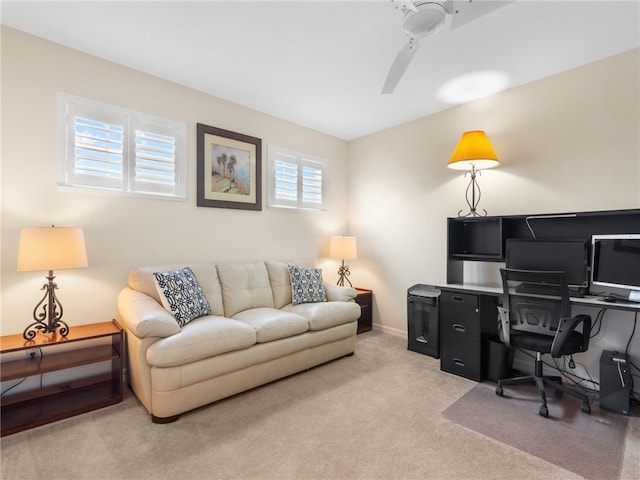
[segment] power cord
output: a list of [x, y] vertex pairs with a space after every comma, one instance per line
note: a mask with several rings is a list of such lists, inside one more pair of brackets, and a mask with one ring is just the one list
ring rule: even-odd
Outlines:
[[[598, 390], [581, 385], [580, 382], [588, 382], [599, 387], [599, 382], [597, 382], [589, 375], [587, 370], [584, 365], [580, 364], [589, 376], [589, 378], [585, 378], [571, 372], [569, 372], [563, 367], [561, 368], [557, 363], [557, 359], [552, 358], [554, 365], [542, 359], [542, 363], [548, 367], [554, 369], [570, 382], [572, 386], [576, 386], [586, 392], [591, 393], [597, 393]], [[536, 357], [527, 351], [520, 348], [515, 348], [520, 352], [530, 357], [535, 359]]]
[[631, 342], [634, 336], [636, 330], [638, 318], [638, 312], [636, 311], [634, 315], [634, 323], [632, 331], [625, 348], [625, 354], [627, 354], [628, 355]]
[[12, 389], [18, 386], [24, 382], [29, 377], [25, 377], [23, 378], [15, 384], [5, 390], [0, 393], [0, 397], [4, 396], [7, 392], [11, 391]]
[[564, 360], [563, 368], [558, 367], [557, 360], [553, 358], [554, 363], [556, 368], [562, 375], [565, 378], [574, 386], [581, 388], [586, 392], [597, 392], [598, 390], [581, 385], [581, 382], [589, 382], [590, 384], [599, 386], [599, 382], [596, 382], [583, 364], [578, 363], [589, 377], [587, 378], [582, 377], [570, 371], [567, 371], [565, 365], [567, 362], [570, 369], [575, 369], [576, 364], [571, 355], [568, 362], [565, 355]]
[[[600, 334], [602, 327], [604, 315], [607, 311], [609, 309], [605, 308], [601, 308], [598, 312], [594, 321], [592, 325], [591, 334], [589, 338], [591, 340], [595, 338]], [[597, 329], [594, 334], [593, 332], [595, 328], [596, 329], [597, 327]]]
[[[0, 397], [2, 397], [8, 392], [22, 384], [30, 376], [26, 376], [16, 383], [0, 393]], [[39, 354], [38, 357], [38, 363], [41, 363], [43, 355], [42, 347], [38, 347]], [[42, 389], [43, 387], [43, 378], [44, 374], [40, 372], [39, 379], [39, 388]], [[31, 352], [29, 359], [33, 360], [36, 358], [34, 352]]]

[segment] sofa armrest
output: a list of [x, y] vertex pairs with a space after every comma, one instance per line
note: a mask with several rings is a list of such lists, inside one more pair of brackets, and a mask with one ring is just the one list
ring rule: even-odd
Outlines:
[[323, 281], [323, 285], [327, 296], [327, 301], [354, 301], [357, 295], [356, 289], [352, 287], [344, 287], [324, 282]]
[[118, 297], [118, 310], [129, 331], [139, 338], [152, 337], [168, 337], [180, 332], [180, 327], [173, 316], [166, 310], [153, 298], [145, 294], [126, 287], [120, 293]]

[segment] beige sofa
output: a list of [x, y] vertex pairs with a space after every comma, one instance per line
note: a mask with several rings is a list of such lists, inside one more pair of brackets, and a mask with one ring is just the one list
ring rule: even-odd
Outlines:
[[[322, 283], [327, 301], [292, 304], [292, 285], [288, 262], [265, 262], [152, 266], [135, 268], [129, 273], [128, 284], [118, 296], [119, 318], [126, 331], [129, 382], [135, 394], [157, 423], [176, 420], [179, 414], [340, 357], [353, 354], [360, 307], [354, 301], [356, 290]], [[157, 286], [160, 273], [180, 271], [189, 266], [210, 307], [210, 313], [180, 326], [174, 315], [163, 306], [163, 290]]]

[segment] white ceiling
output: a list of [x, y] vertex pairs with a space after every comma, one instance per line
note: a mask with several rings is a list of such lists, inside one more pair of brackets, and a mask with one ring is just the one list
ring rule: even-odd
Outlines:
[[487, 69], [507, 72], [514, 87], [640, 46], [640, 1], [518, 0], [454, 31], [444, 30], [424, 40], [393, 95], [379, 94], [391, 63], [406, 39], [402, 29], [402, 12], [389, 1], [253, 1], [158, 1], [127, 1], [41, 2], [1, 1], [1, 23], [44, 38], [344, 139], [352, 139], [452, 107], [436, 99], [435, 91], [447, 81], [464, 74]]

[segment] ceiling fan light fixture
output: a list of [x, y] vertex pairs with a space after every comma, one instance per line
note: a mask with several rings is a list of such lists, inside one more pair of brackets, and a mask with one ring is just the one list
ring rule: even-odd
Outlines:
[[426, 2], [415, 5], [416, 11], [409, 10], [405, 15], [403, 23], [403, 30], [409, 37], [416, 38], [422, 38], [437, 32], [444, 24], [447, 17], [446, 11], [444, 7], [441, 3], [433, 2]]

